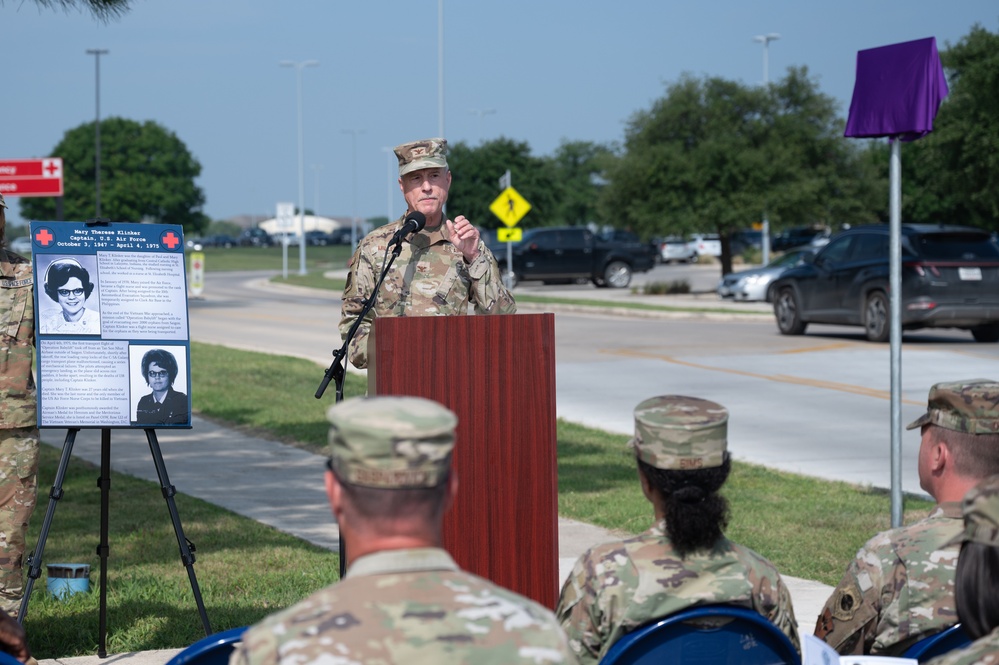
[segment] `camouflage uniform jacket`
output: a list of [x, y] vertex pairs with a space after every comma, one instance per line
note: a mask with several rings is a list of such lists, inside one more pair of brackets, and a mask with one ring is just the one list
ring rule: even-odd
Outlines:
[[944, 548], [944, 544], [961, 532], [963, 528], [960, 502], [945, 502], [940, 504], [925, 518], [913, 524], [883, 532], [870, 539], [859, 551], [825, 605], [816, 623], [815, 634], [843, 655], [868, 654], [886, 656], [900, 655], [912, 642], [957, 623], [954, 595], [954, 578], [959, 549], [956, 545]]
[[999, 664], [999, 626], [988, 634], [970, 644], [966, 647], [948, 652], [929, 661], [927, 665], [994, 665]]
[[32, 362], [35, 339], [32, 265], [27, 259], [0, 248], [0, 323], [2, 335], [0, 342], [0, 428], [33, 428], [36, 424], [36, 390], [32, 373]]
[[459, 569], [451, 557], [440, 548], [383, 551], [362, 557], [352, 564], [344, 580], [319, 591], [290, 608], [269, 617], [246, 632], [242, 643], [230, 658], [230, 665], [274, 665], [281, 663], [300, 665], [363, 665], [439, 663], [499, 664], [518, 663], [576, 663], [563, 632], [551, 612], [534, 602]]
[[576, 563], [562, 590], [556, 613], [581, 663], [597, 663], [612, 645], [625, 634], [650, 622], [693, 606], [725, 603], [755, 609], [782, 630], [800, 651], [799, 639], [789, 592], [775, 567], [760, 555], [723, 537], [717, 541], [711, 550], [690, 554], [684, 559], [675, 554], [665, 532], [665, 521], [660, 521], [653, 528], [635, 537], [590, 548]]
[[[392, 316], [468, 315], [469, 305], [474, 305], [475, 314], [513, 314], [517, 310], [514, 298], [503, 284], [497, 262], [483, 242], [479, 241], [479, 256], [467, 265], [461, 253], [448, 239], [446, 225], [432, 229], [425, 229], [402, 243], [401, 251], [384, 280], [371, 310], [360, 325], [348, 348], [349, 359], [358, 368], [367, 367], [367, 340], [373, 317]], [[384, 264], [391, 256], [386, 256], [386, 247], [402, 223], [402, 219], [373, 231], [364, 238], [350, 260], [350, 268], [343, 294], [342, 316], [339, 326], [341, 337], [345, 338], [375, 286]]]

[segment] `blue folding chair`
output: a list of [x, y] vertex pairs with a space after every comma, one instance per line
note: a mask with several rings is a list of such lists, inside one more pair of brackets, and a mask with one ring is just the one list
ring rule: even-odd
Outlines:
[[23, 665], [23, 663], [13, 656], [5, 652], [0, 651], [0, 665]]
[[963, 630], [960, 623], [927, 637], [910, 646], [901, 657], [915, 659], [923, 663], [952, 650], [962, 648], [970, 644], [971, 640]]
[[242, 635], [247, 629], [246, 625], [213, 634], [202, 639], [187, 647], [168, 661], [167, 665], [228, 665], [229, 658], [236, 646], [241, 640]]
[[800, 655], [786, 635], [767, 619], [752, 609], [728, 605], [709, 605], [687, 609], [628, 633], [612, 645], [601, 661], [601, 665], [647, 665], [665, 663], [677, 663], [703, 665], [801, 665]]

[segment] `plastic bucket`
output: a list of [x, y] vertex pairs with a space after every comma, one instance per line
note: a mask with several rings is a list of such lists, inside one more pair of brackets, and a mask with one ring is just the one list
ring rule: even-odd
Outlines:
[[90, 587], [89, 575], [90, 571], [90, 564], [66, 563], [47, 564], [47, 589], [53, 596], [60, 598], [82, 592], [88, 592]]

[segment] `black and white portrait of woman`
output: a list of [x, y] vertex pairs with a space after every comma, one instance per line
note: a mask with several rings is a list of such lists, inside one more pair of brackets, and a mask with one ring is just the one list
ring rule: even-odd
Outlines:
[[188, 424], [190, 420], [189, 402], [187, 394], [174, 389], [174, 384], [178, 377], [179, 367], [176, 357], [172, 352], [162, 348], [153, 348], [145, 352], [142, 357], [140, 367], [141, 374], [150, 389], [150, 393], [142, 396], [137, 403], [133, 424], [146, 425], [173, 425]]
[[100, 315], [96, 308], [88, 307], [88, 301], [94, 292], [95, 284], [88, 269], [84, 267], [78, 259], [65, 257], [53, 260], [46, 269], [44, 281], [44, 292], [49, 299], [58, 306], [56, 310], [40, 315], [39, 334], [68, 334], [99, 335], [101, 331]]

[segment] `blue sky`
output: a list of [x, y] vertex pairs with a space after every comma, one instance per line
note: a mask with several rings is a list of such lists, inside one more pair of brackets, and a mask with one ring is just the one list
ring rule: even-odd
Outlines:
[[[101, 59], [101, 116], [156, 121], [177, 134], [201, 164], [206, 213], [216, 220], [245, 213], [272, 217], [277, 201], [299, 201], [296, 72], [278, 65], [281, 60], [319, 60], [319, 66], [302, 70], [306, 206], [329, 216], [402, 214], [404, 206], [385, 147], [438, 134], [438, 0], [280, 0], [134, 0], [131, 12], [105, 25], [80, 12], [40, 11], [32, 0], [0, 0], [3, 59], [0, 160], [48, 156], [67, 130], [95, 119], [94, 59], [86, 49], [109, 49]], [[502, 136], [529, 143], [534, 156], [550, 155], [563, 140], [620, 142], [630, 115], [647, 107], [685, 72], [759, 84], [763, 78], [763, 48], [752, 36], [779, 32], [769, 48], [769, 77], [775, 81], [791, 66], [807, 66], [822, 91], [838, 100], [845, 120], [852, 91], [857, 50], [933, 36], [941, 49], [965, 36], [976, 22], [993, 32], [999, 29], [999, 7], [994, 0], [840, 0], [836, 2], [795, 1], [551, 0], [444, 0], [444, 128], [447, 139], [475, 144]], [[20, 220], [16, 203], [8, 219]]]

